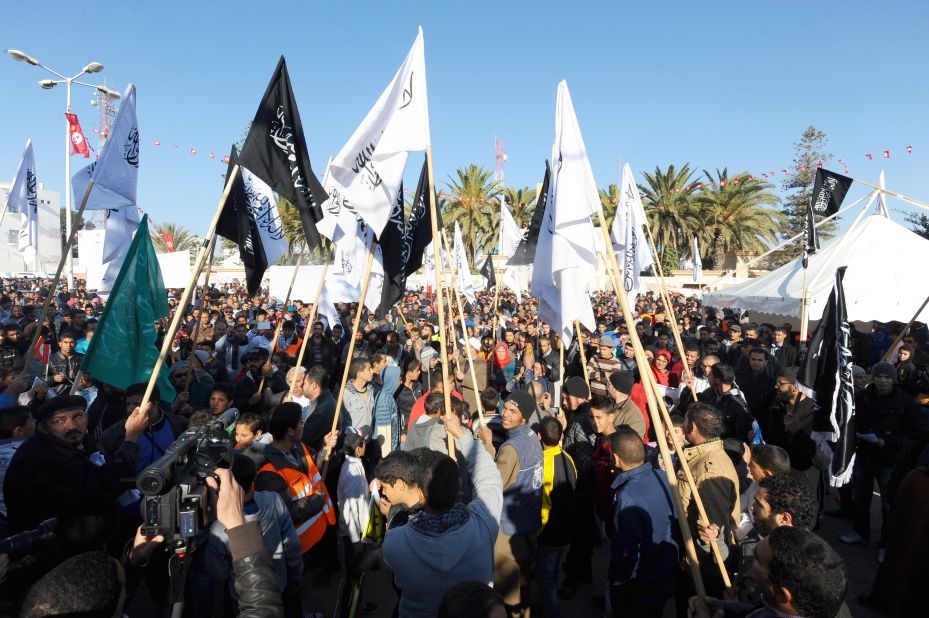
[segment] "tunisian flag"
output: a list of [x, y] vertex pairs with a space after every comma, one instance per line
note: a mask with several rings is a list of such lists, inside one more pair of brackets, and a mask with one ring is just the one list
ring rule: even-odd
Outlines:
[[174, 242], [173, 235], [168, 233], [163, 233], [162, 236], [165, 242], [166, 246], [168, 252], [174, 252]]
[[83, 154], [85, 158], [90, 158], [89, 149], [76, 114], [65, 113], [69, 126], [69, 132], [71, 144], [71, 155], [78, 154]]

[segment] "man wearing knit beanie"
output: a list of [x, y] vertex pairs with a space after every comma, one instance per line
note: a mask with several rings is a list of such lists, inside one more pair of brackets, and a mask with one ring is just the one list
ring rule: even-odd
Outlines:
[[[529, 605], [529, 586], [536, 550], [537, 535], [541, 525], [543, 470], [543, 451], [538, 438], [527, 423], [537, 408], [535, 400], [527, 391], [516, 391], [507, 396], [501, 416], [503, 428], [509, 433], [507, 439], [495, 453], [495, 460], [502, 479], [504, 504], [500, 527], [494, 550], [494, 587], [503, 597], [510, 615], [517, 614]], [[480, 438], [489, 451], [493, 452], [491, 431], [482, 424]]]
[[897, 455], [915, 433], [929, 430], [929, 425], [909, 395], [895, 386], [896, 371], [892, 363], [878, 362], [871, 369], [872, 383], [856, 397], [855, 426], [857, 440], [852, 482], [854, 518], [853, 532], [839, 537], [844, 543], [855, 544], [868, 542], [871, 528], [870, 513], [874, 481], [878, 484], [882, 509], [882, 522], [879, 546], [879, 557], [883, 556], [891, 503], [889, 498], [888, 485]]

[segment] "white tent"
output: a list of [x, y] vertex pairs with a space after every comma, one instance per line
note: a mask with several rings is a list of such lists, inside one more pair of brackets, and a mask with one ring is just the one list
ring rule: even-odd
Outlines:
[[[808, 270], [809, 321], [814, 322], [820, 318], [828, 300], [837, 267], [848, 266], [843, 282], [849, 322], [863, 323], [873, 321], [909, 321], [929, 294], [924, 268], [929, 262], [929, 241], [883, 216], [872, 214], [843, 234], [833, 239], [819, 252], [810, 256]], [[803, 284], [802, 258], [798, 258], [764, 276], [705, 295], [703, 304], [714, 307], [747, 309], [760, 314], [800, 319]], [[918, 316], [918, 321], [929, 322], [929, 307]]]

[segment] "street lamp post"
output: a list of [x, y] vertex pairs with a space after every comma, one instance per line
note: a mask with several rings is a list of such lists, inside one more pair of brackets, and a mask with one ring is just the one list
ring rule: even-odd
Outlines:
[[[44, 89], [51, 89], [60, 84], [66, 84], [66, 114], [71, 112], [71, 87], [73, 83], [94, 89], [114, 99], [120, 98], [120, 94], [116, 91], [101, 85], [95, 85], [77, 80], [85, 74], [98, 73], [104, 69], [103, 65], [97, 62], [92, 62], [84, 66], [81, 72], [71, 77], [66, 76], [42, 64], [35, 58], [19, 50], [11, 49], [6, 52], [15, 60], [39, 67], [55, 75], [59, 79], [45, 79], [38, 82], [39, 86]], [[71, 145], [70, 126], [66, 117], [65, 186], [65, 231], [66, 237], [70, 238], [72, 230], [72, 200], [71, 177]], [[69, 291], [73, 289], [73, 257], [70, 250], [67, 256], [66, 274]]]

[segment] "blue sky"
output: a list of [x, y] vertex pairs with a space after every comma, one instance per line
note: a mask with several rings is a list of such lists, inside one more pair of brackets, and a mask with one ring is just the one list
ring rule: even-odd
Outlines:
[[[494, 135], [505, 141], [507, 185], [532, 186], [539, 182], [553, 137], [555, 93], [558, 81], [567, 78], [598, 185], [615, 182], [618, 158], [631, 164], [635, 172], [688, 162], [700, 169], [745, 170], [754, 174], [789, 167], [798, 136], [811, 123], [829, 135], [831, 152], [848, 163], [850, 175], [875, 183], [881, 169], [886, 170], [888, 188], [929, 202], [929, 87], [925, 64], [929, 54], [929, 4], [923, 0], [884, 2], [515, 2], [254, 2], [224, 1], [75, 3], [56, 1], [5, 4], [0, 31], [0, 49], [20, 48], [58, 71], [73, 73], [92, 60], [105, 64], [104, 73], [90, 77], [122, 91], [130, 80], [136, 84], [141, 135], [140, 204], [158, 222], [174, 221], [202, 235], [217, 202], [225, 166], [207, 157], [211, 150], [219, 157], [245, 132], [280, 53], [286, 56], [316, 171], [340, 149], [400, 65], [421, 23], [424, 29], [434, 157], [438, 187], [459, 166], [475, 163], [494, 168]], [[0, 57], [0, 81], [4, 93], [0, 116], [0, 179], [11, 179], [27, 137], [34, 140], [39, 180], [61, 192], [64, 182], [64, 91], [38, 89], [44, 71]], [[76, 88], [72, 103], [92, 144], [97, 120], [89, 90]], [[419, 157], [406, 173], [415, 184]], [[847, 199], [859, 198], [866, 190], [858, 185]], [[893, 210], [907, 210], [901, 202], [891, 201]]]

